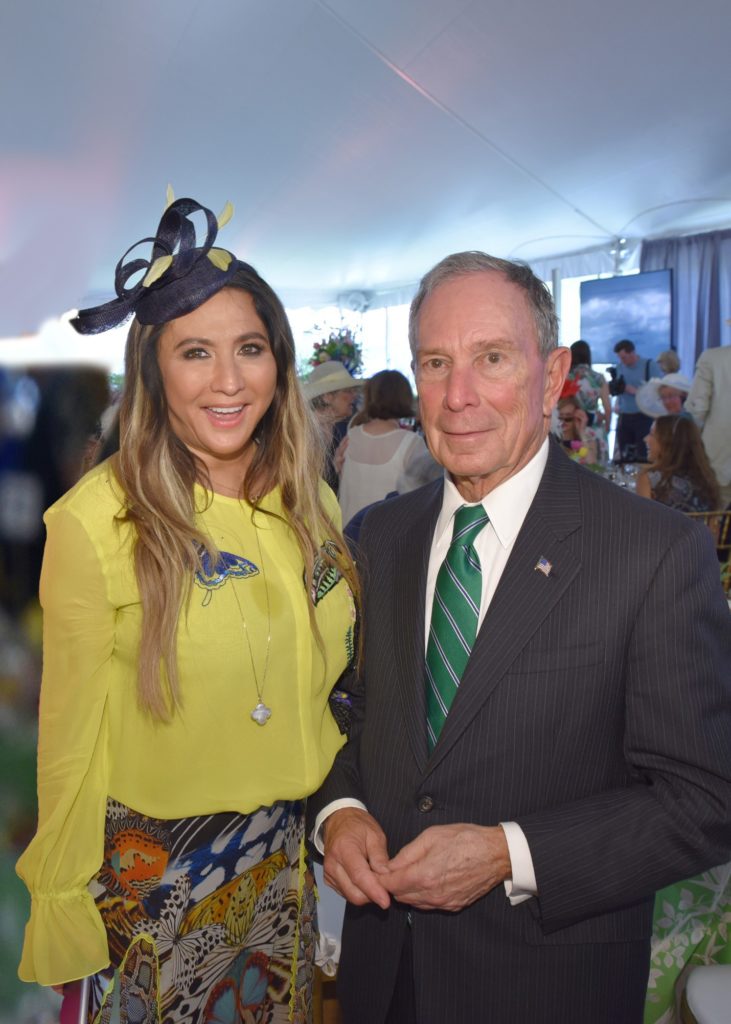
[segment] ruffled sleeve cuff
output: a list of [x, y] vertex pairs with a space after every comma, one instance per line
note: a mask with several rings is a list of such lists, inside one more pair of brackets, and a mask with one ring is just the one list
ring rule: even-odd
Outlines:
[[54, 985], [77, 980], [93, 974], [109, 965], [110, 961], [106, 931], [92, 896], [86, 888], [58, 895], [37, 894], [32, 896], [30, 919], [26, 927], [22, 956], [18, 973], [21, 980], [46, 985]]

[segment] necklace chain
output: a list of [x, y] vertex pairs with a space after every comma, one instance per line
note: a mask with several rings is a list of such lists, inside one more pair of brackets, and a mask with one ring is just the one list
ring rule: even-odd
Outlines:
[[244, 628], [258, 702], [249, 716], [260, 726], [264, 726], [272, 715], [272, 709], [263, 702], [263, 695], [267, 680], [271, 641], [271, 616], [268, 583], [266, 577], [263, 554], [257, 529], [254, 527], [262, 575], [265, 588], [267, 616], [267, 635], [265, 661], [260, 687], [247, 623], [235, 586], [235, 581], [232, 580], [234, 596]]
[[[220, 483], [212, 484], [210, 488], [206, 488], [214, 494], [218, 494], [227, 497], [232, 497], [238, 499], [242, 502], [246, 500], [242, 495], [242, 487], [235, 488], [229, 487]], [[259, 500], [260, 496], [258, 493], [251, 496], [251, 503], [254, 504]]]

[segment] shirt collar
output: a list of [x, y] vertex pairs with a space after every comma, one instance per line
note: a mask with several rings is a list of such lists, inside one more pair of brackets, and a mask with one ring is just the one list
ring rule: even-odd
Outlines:
[[[515, 540], [534, 498], [547, 462], [549, 441], [547, 436], [538, 451], [524, 467], [506, 480], [483, 498], [481, 503], [489, 518], [498, 539], [503, 548], [509, 547]], [[451, 530], [453, 517], [458, 509], [466, 503], [447, 473], [445, 471], [442, 507], [437, 521], [434, 540], [438, 541], [446, 530]]]

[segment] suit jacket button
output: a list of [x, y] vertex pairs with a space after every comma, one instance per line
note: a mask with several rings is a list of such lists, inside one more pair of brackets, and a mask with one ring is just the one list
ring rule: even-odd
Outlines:
[[434, 801], [432, 797], [428, 795], [425, 795], [419, 798], [417, 806], [419, 811], [423, 813], [430, 812], [434, 806]]

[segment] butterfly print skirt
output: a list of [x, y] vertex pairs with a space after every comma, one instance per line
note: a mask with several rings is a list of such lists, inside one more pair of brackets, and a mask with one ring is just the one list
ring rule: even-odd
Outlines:
[[304, 802], [282, 802], [249, 815], [227, 813], [175, 820], [148, 818], [111, 799], [107, 803], [104, 864], [89, 886], [108, 932], [111, 967], [93, 977], [87, 1024], [284, 1024], [289, 1021], [306, 1024], [311, 1021], [311, 995], [316, 935], [314, 883], [304, 855]]

